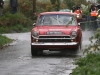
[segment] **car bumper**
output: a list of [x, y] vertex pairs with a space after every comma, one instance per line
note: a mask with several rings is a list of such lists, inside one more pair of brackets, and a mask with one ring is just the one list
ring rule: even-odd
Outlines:
[[51, 48], [58, 49], [64, 49], [68, 48], [72, 49], [73, 48], [77, 48], [78, 44], [78, 42], [72, 42], [70, 43], [31, 43], [32, 46], [34, 46], [34, 48], [38, 48], [49, 49], [53, 49]]
[[74, 46], [79, 44], [76, 42], [72, 42], [70, 43], [31, 43], [31, 45], [36, 46], [53, 46], [51, 45], [56, 46]]

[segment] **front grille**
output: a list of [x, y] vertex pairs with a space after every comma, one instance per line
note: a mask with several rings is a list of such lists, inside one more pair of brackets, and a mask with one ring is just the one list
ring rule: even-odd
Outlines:
[[[71, 42], [72, 40], [70, 37], [71, 36], [39, 36], [38, 41], [39, 42]], [[74, 42], [76, 40], [74, 39], [73, 39]]]
[[67, 39], [69, 40], [61, 39], [46, 39], [40, 40], [39, 38], [38, 42], [71, 42], [71, 40]]
[[71, 38], [68, 36], [41, 36], [38, 38]]

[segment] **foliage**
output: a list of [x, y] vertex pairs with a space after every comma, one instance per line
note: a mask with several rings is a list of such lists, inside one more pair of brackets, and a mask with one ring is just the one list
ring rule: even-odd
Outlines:
[[86, 0], [64, 0], [64, 2], [67, 6], [67, 8], [72, 9], [72, 6], [81, 6], [81, 4], [86, 4]]
[[11, 26], [7, 27], [9, 26], [4, 27], [0, 27], [0, 33], [15, 33], [18, 32], [16, 33], [23, 32], [27, 32], [31, 30], [31, 26], [29, 27], [23, 27], [22, 25], [18, 24], [14, 26]]
[[18, 4], [19, 2], [18, 7], [18, 12], [22, 13], [23, 14], [28, 18], [32, 19], [33, 17], [33, 0], [19, 0]]
[[85, 53], [90, 53], [92, 49], [93, 50], [94, 50], [95, 53], [96, 51], [100, 50], [100, 28], [98, 28], [96, 34], [95, 32], [94, 36], [90, 37], [89, 39], [91, 43], [92, 44], [88, 45], [84, 52]]
[[[33, 0], [20, 0], [19, 2], [18, 11], [23, 14], [27, 17], [31, 19], [33, 19]], [[56, 7], [53, 8], [53, 6], [48, 0], [47, 2], [43, 1], [37, 1], [36, 4], [36, 12], [37, 14], [43, 12], [50, 11], [54, 11]], [[56, 0], [54, 0], [54, 1], [55, 1]]]
[[[20, 13], [12, 14], [8, 12], [9, 13], [5, 13], [0, 19], [0, 32], [4, 33], [5, 32], [10, 32], [15, 31], [15, 32], [19, 31], [22, 32], [20, 31], [25, 31], [25, 27], [27, 30], [30, 26], [31, 28], [32, 22], [32, 21], [24, 16], [24, 15]], [[15, 28], [16, 28], [16, 29], [15, 30]], [[18, 30], [17, 31], [17, 29], [18, 29]]]
[[72, 6], [76, 4], [75, 3], [73, 0], [64, 0], [64, 2], [67, 6], [67, 8], [72, 9]]
[[100, 53], [95, 54], [93, 53], [89, 53], [86, 57], [80, 58], [77, 60], [76, 65], [78, 65], [73, 71], [72, 75], [99, 75], [100, 73], [100, 60], [99, 62], [100, 58]]
[[[50, 2], [44, 3], [46, 2], [37, 2], [37, 13], [49, 11], [52, 11], [52, 6]], [[41, 9], [41, 7], [42, 7], [42, 8]]]
[[[77, 5], [86, 4], [86, 1], [84, 0], [73, 0], [75, 1], [71, 0], [62, 0], [64, 1], [58, 0], [50, 0], [46, 1], [42, 0], [44, 1], [39, 1], [37, 0], [36, 5], [36, 9], [37, 7], [36, 12], [37, 14], [41, 12], [48, 11], [57, 11], [62, 8], [65, 8], [63, 9], [67, 8], [71, 9], [73, 5], [76, 6]], [[33, 19], [33, 0], [18, 0], [18, 4], [19, 2], [18, 7], [18, 12], [22, 13], [23, 14], [28, 18]], [[10, 10], [10, 7], [8, 6], [4, 7], [7, 9], [5, 10], [3, 11], [6, 12]]]
[[100, 28], [98, 28], [96, 34], [95, 32], [94, 36], [90, 37], [89, 39], [91, 43], [92, 44], [88, 45], [84, 52], [84, 53], [88, 54], [84, 57], [82, 57], [78, 59], [75, 63], [77, 65], [79, 65], [73, 70], [72, 75], [99, 75], [100, 73], [100, 51], [97, 50], [100, 50]]
[[98, 0], [97, 1], [100, 5], [100, 0]]
[[0, 48], [4, 45], [11, 42], [13, 40], [11, 39], [10, 39], [5, 36], [2, 36], [0, 33]]
[[56, 0], [50, 0], [52, 4], [55, 4], [56, 2]]
[[59, 11], [60, 7], [60, 0], [50, 0], [52, 5], [53, 5], [53, 9], [54, 7], [56, 11]]
[[60, 8], [61, 9], [65, 9], [66, 8], [66, 4], [65, 3], [61, 3]]

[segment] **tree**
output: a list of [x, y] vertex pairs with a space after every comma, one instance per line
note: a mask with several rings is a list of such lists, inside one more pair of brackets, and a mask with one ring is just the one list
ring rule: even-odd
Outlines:
[[54, 9], [58, 11], [60, 8], [60, 0], [50, 0], [52, 5], [53, 5], [53, 8], [56, 8]]
[[64, 0], [64, 2], [69, 9], [71, 9], [74, 4], [75, 6], [75, 2], [72, 0]]
[[86, 2], [86, 0], [64, 0], [65, 5], [66, 4], [69, 9], [73, 8], [71, 7], [74, 6], [80, 6], [81, 4], [85, 4]]
[[36, 11], [36, 0], [33, 0], [33, 17], [35, 15]]
[[50, 0], [51, 2], [51, 4], [55, 4], [56, 2], [56, 0]]
[[97, 0], [98, 3], [100, 3], [100, 0]]

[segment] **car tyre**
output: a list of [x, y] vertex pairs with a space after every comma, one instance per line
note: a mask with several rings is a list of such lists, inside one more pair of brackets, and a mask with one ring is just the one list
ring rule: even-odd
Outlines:
[[36, 56], [38, 52], [37, 49], [35, 49], [31, 44], [31, 54], [32, 56]]

